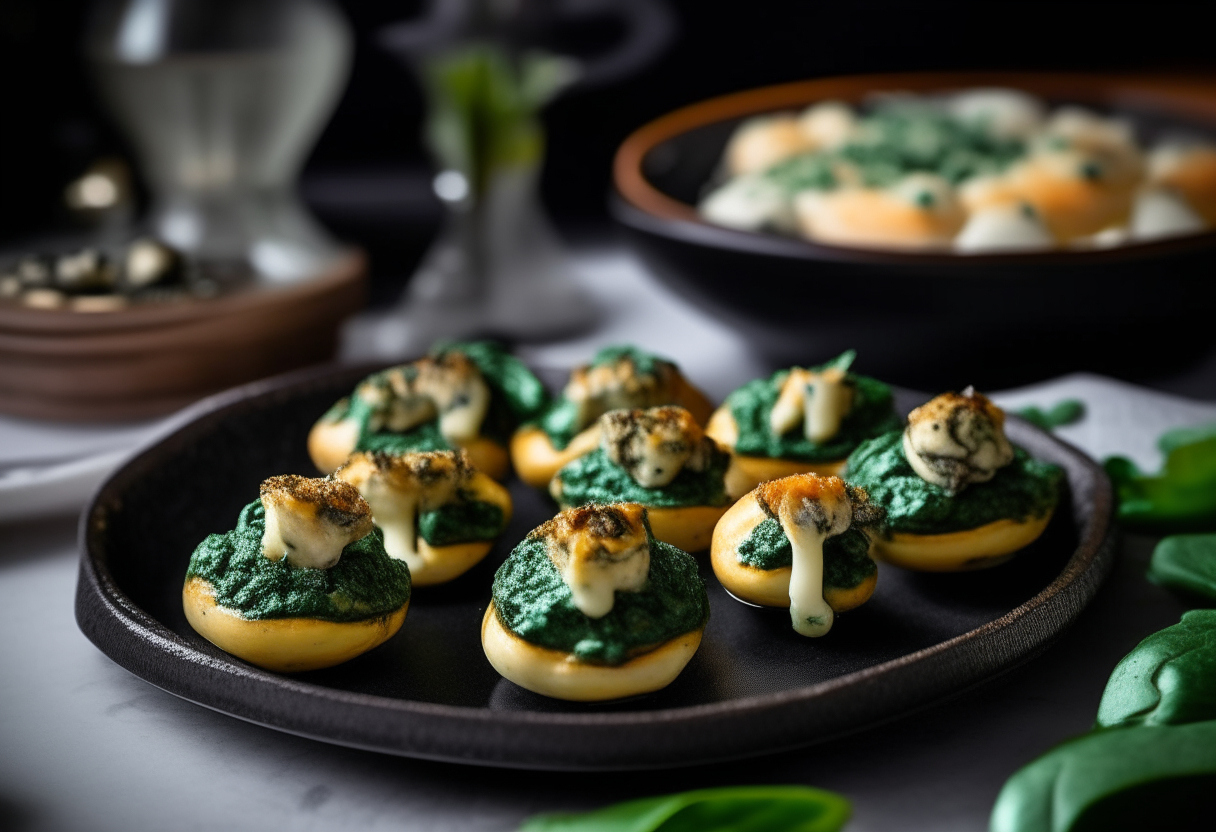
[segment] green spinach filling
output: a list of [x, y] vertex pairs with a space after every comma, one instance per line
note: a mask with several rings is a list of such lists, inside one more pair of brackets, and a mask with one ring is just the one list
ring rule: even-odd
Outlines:
[[[536, 424], [548, 437], [556, 450], [564, 450], [572, 439], [591, 423], [579, 420], [580, 408], [578, 404], [559, 396], [548, 407], [537, 419]], [[663, 359], [635, 347], [626, 345], [617, 345], [603, 348], [595, 354], [590, 364], [591, 368], [613, 364], [623, 360], [631, 362], [637, 375], [657, 375], [660, 363], [666, 363]]]
[[[806, 438], [801, 424], [782, 435], [774, 435], [770, 428], [770, 415], [789, 371], [785, 370], [776, 373], [768, 379], [753, 380], [729, 395], [726, 404], [736, 423], [738, 434], [734, 452], [747, 456], [815, 461], [844, 460], [862, 441], [899, 427], [900, 421], [894, 410], [893, 396], [889, 386], [873, 378], [851, 374], [847, 377], [855, 384], [854, 401], [837, 434], [825, 442], [814, 442]], [[812, 368], [818, 372], [828, 365]]]
[[262, 555], [262, 539], [265, 527], [265, 511], [259, 499], [245, 506], [233, 531], [209, 535], [194, 551], [185, 577], [198, 577], [212, 585], [216, 603], [249, 619], [311, 618], [337, 622], [360, 621], [392, 614], [411, 598], [411, 579], [406, 563], [392, 558], [384, 550], [382, 533], [378, 529], [346, 547], [337, 565], [327, 570], [292, 566], [285, 558], [275, 562]]
[[709, 615], [709, 601], [694, 558], [681, 550], [650, 537], [650, 569], [646, 585], [638, 592], [616, 591], [612, 611], [600, 618], [589, 618], [574, 605], [570, 591], [550, 559], [544, 539], [529, 537], [519, 544], [495, 575], [492, 594], [499, 621], [507, 630], [533, 645], [574, 654], [578, 661], [616, 666], [673, 638], [705, 626]]
[[904, 456], [901, 431], [896, 430], [862, 444], [849, 458], [844, 476], [851, 484], [865, 488], [871, 500], [887, 509], [887, 531], [917, 534], [940, 534], [971, 529], [1004, 519], [1019, 521], [1045, 516], [1057, 504], [1063, 473], [1058, 466], [1032, 459], [1022, 448], [1015, 448], [1014, 461], [999, 469], [991, 481], [971, 485], [953, 497], [945, 489], [927, 482], [917, 475]]
[[[481, 428], [481, 435], [505, 445], [518, 425], [536, 418], [549, 404], [549, 395], [540, 381], [524, 364], [496, 342], [442, 342], [432, 349], [430, 355], [439, 358], [451, 352], [463, 353], [477, 367], [491, 391], [490, 403]], [[402, 432], [383, 430], [371, 432], [367, 427], [376, 408], [355, 395], [337, 402], [323, 418], [328, 422], [348, 418], [356, 421], [361, 428], [356, 450], [379, 450], [392, 453], [454, 449], [439, 431], [437, 419]], [[387, 385], [387, 370], [369, 376], [359, 384]], [[401, 368], [409, 379], [416, 372], [409, 364]]]
[[[454, 450], [440, 432], [437, 420], [422, 424], [403, 432], [382, 431], [370, 432], [365, 429], [367, 421], [365, 416], [360, 422], [364, 427], [360, 432], [355, 449], [361, 451], [379, 451], [391, 454], [401, 454], [412, 452], [446, 451]], [[358, 407], [358, 399], [351, 410]]]
[[[829, 588], [852, 589], [877, 572], [877, 565], [869, 556], [869, 538], [860, 529], [850, 529], [843, 533], [827, 538], [824, 543], [824, 586]], [[757, 525], [738, 546], [738, 560], [741, 564], [768, 571], [792, 566], [792, 545], [778, 521], [769, 517]]]
[[500, 506], [477, 500], [450, 503], [431, 511], [420, 512], [418, 519], [418, 534], [432, 546], [445, 546], [463, 543], [494, 540], [505, 528], [505, 516]]
[[560, 501], [566, 508], [594, 503], [634, 502], [653, 507], [719, 506], [727, 503], [724, 478], [731, 459], [728, 453], [717, 453], [709, 467], [699, 472], [683, 468], [668, 485], [656, 488], [649, 488], [639, 485], [627, 471], [609, 460], [601, 448], [568, 463], [556, 474], [561, 486]]
[[[955, 184], [976, 176], [999, 173], [1026, 154], [1026, 146], [1023, 140], [995, 136], [982, 122], [964, 121], [928, 107], [905, 103], [881, 106], [859, 120], [857, 136], [839, 148], [799, 155], [776, 164], [763, 175], [791, 194], [807, 189], [830, 190], [852, 182], [854, 176], [866, 187], [881, 188], [892, 186], [911, 173], [934, 173]], [[843, 167], [853, 174], [846, 183], [839, 174]]]

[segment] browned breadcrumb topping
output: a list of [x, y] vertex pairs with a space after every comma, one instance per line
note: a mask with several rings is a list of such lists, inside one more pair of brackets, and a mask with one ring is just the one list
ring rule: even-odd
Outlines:
[[1005, 417], [1004, 411], [991, 402], [988, 398], [969, 386], [961, 394], [951, 391], [940, 395], [910, 412], [908, 419], [909, 425], [927, 421], [949, 421], [956, 412], [962, 410], [969, 410], [990, 420], [997, 429], [1003, 428]]
[[778, 515], [778, 508], [785, 499], [820, 501], [826, 499], [833, 501], [846, 499], [852, 504], [852, 527], [869, 527], [881, 524], [885, 517], [885, 511], [882, 507], [870, 502], [867, 492], [862, 488], [848, 484], [839, 477], [833, 475], [827, 476], [810, 473], [802, 473], [760, 484], [754, 491], [757, 502], [767, 516], [776, 519]]
[[269, 478], [260, 485], [260, 496], [265, 506], [267, 501], [280, 502], [285, 497], [298, 501], [315, 505], [321, 509], [348, 519], [348, 523], [371, 517], [370, 507], [354, 486], [333, 478], [310, 478], [298, 475], [282, 475]]
[[825, 498], [837, 500], [844, 498], [847, 493], [844, 481], [836, 476], [824, 476], [811, 473], [803, 473], [760, 484], [755, 490], [756, 498], [762, 507], [777, 506], [786, 498], [817, 500]]
[[412, 483], [425, 486], [442, 481], [449, 481], [464, 485], [476, 472], [467, 451], [461, 449], [457, 451], [441, 451], [394, 453], [382, 451], [361, 451], [353, 453], [334, 476], [344, 481], [356, 484], [364, 483], [374, 472], [392, 483], [403, 487]]
[[626, 424], [636, 430], [651, 432], [666, 430], [682, 433], [690, 443], [697, 443], [704, 433], [689, 411], [680, 406], [668, 405], [654, 408], [611, 411], [603, 417], [606, 421]]
[[643, 406], [661, 403], [663, 399], [670, 399], [682, 378], [677, 367], [672, 363], [658, 359], [654, 360], [654, 373], [641, 373], [630, 356], [625, 356], [616, 361], [599, 365], [587, 364], [577, 367], [572, 371], [567, 388], [568, 392], [578, 391], [588, 398], [597, 398], [616, 393], [622, 394], [630, 401]]
[[529, 534], [529, 539], [541, 539], [545, 538], [564, 539], [577, 532], [586, 532], [598, 538], [619, 538], [637, 534], [643, 527], [645, 508], [638, 503], [618, 503], [614, 504], [593, 504], [564, 510], [555, 517], [539, 526]]

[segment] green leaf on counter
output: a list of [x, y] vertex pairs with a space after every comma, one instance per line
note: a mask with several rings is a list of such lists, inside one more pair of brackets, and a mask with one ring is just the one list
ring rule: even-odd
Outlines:
[[1216, 534], [1194, 534], [1169, 536], [1158, 544], [1153, 553], [1147, 577], [1154, 583], [1182, 593], [1203, 606], [1216, 605]]
[[1131, 461], [1121, 457], [1110, 457], [1105, 462], [1105, 468], [1113, 483], [1119, 501], [1118, 518], [1125, 525], [1150, 531], [1195, 530], [1216, 528], [1216, 424], [1175, 430], [1162, 435], [1158, 443], [1166, 458], [1160, 475], [1143, 474]]
[[1115, 830], [1192, 829], [1197, 818], [1212, 817], [1211, 796], [1216, 783], [1216, 720], [1179, 725], [1144, 726], [1099, 730], [1064, 743], [1018, 771], [1004, 786], [995, 804], [990, 823], [990, 832], [1091, 832]]
[[1198, 610], [1184, 614], [1180, 623], [1148, 636], [1114, 669], [1098, 708], [1097, 725], [1104, 728], [1140, 725], [1178, 725], [1216, 719], [1216, 610]]
[[1074, 399], [1067, 399], [1059, 402], [1046, 411], [1036, 406], [1028, 406], [1015, 411], [1016, 415], [1042, 429], [1049, 430], [1062, 426], [1073, 424], [1079, 421], [1085, 416], [1086, 408], [1082, 401]]
[[520, 828], [520, 832], [770, 832], [835, 832], [843, 827], [850, 815], [850, 803], [844, 798], [831, 792], [800, 786], [744, 786], [701, 790], [626, 802], [588, 813], [543, 815], [530, 819]]

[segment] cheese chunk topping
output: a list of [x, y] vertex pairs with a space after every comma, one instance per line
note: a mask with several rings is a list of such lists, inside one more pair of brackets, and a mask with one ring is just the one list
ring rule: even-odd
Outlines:
[[1018, 90], [1002, 88], [977, 88], [955, 94], [946, 103], [947, 111], [959, 119], [980, 126], [992, 135], [1004, 138], [1026, 138], [1041, 128], [1045, 117], [1043, 105], [1038, 99]]
[[757, 501], [765, 513], [778, 520], [792, 547], [792, 566], [789, 589], [791, 622], [794, 630], [803, 636], [816, 637], [826, 634], [833, 626], [834, 612], [823, 596], [823, 544], [826, 539], [844, 532], [854, 525], [868, 526], [881, 522], [883, 510], [870, 504], [864, 491], [850, 487], [838, 477], [801, 474], [762, 484], [755, 491]]
[[465, 452], [440, 451], [436, 452], [414, 452], [401, 455], [361, 452], [355, 453], [334, 476], [356, 488], [370, 507], [375, 523], [384, 532], [385, 548], [390, 556], [405, 561], [414, 572], [426, 567], [418, 551], [417, 519], [419, 512], [432, 510], [459, 499], [459, 490], [473, 477], [473, 469]]
[[646, 585], [650, 564], [648, 537], [644, 523], [645, 509], [639, 504], [622, 503], [606, 505], [593, 505], [565, 510], [530, 534], [545, 540], [548, 554], [572, 594], [573, 603], [582, 613], [592, 618], [600, 618], [612, 611], [616, 591], [638, 591]]
[[770, 229], [791, 233], [798, 229], [791, 198], [779, 184], [760, 175], [736, 176], [707, 196], [698, 207], [700, 214], [710, 222], [727, 227], [751, 231]]
[[770, 428], [774, 435], [783, 435], [802, 422], [805, 437], [810, 441], [820, 443], [833, 438], [839, 431], [843, 421], [850, 411], [854, 402], [855, 385], [848, 377], [846, 368], [830, 367], [818, 372], [794, 367], [785, 379], [779, 396], [770, 414]]
[[1176, 191], [1166, 188], [1146, 188], [1139, 193], [1134, 204], [1129, 227], [1131, 236], [1138, 240], [1150, 240], [1195, 233], [1205, 230], [1208, 226], [1205, 222]]
[[374, 380], [361, 383], [355, 394], [373, 406], [374, 413], [367, 427], [373, 432], [385, 429], [396, 432], [403, 432], [438, 417], [440, 432], [447, 439], [454, 442], [466, 442], [478, 436], [490, 404], [491, 391], [475, 364], [462, 353], [451, 351], [438, 357], [427, 357], [402, 367], [393, 368]]
[[275, 562], [285, 557], [292, 566], [327, 569], [337, 564], [345, 547], [369, 534], [373, 528], [371, 511], [367, 503], [356, 489], [344, 482], [328, 479], [315, 479], [294, 475], [271, 477], [262, 483], [260, 491], [261, 501], [265, 511], [265, 529], [262, 541], [263, 555]]
[[1054, 247], [1056, 242], [1033, 206], [1026, 202], [1013, 201], [986, 206], [970, 214], [966, 224], [955, 240], [955, 249], [962, 253], [1041, 250]]
[[639, 372], [633, 360], [626, 354], [614, 360], [597, 365], [583, 365], [574, 370], [563, 392], [563, 397], [577, 406], [577, 421], [580, 428], [591, 424], [608, 411], [624, 408], [644, 408], [667, 403], [675, 397], [679, 381], [679, 372], [674, 364], [654, 358], [655, 371], [651, 373]]
[[912, 468], [921, 478], [954, 494], [971, 484], [989, 481], [999, 468], [1013, 461], [1014, 451], [1004, 433], [1004, 412], [969, 386], [962, 394], [944, 393], [911, 412], [903, 437], [904, 454]]
[[707, 437], [687, 409], [673, 405], [642, 410], [613, 410], [600, 418], [600, 446], [610, 461], [626, 470], [639, 485], [648, 488], [662, 487], [670, 483], [684, 467], [697, 472], [705, 470], [712, 460], [717, 447], [713, 439]]
[[824, 101], [808, 107], [798, 116], [798, 126], [814, 149], [833, 149], [843, 146], [853, 137], [857, 129], [857, 117], [850, 105], [837, 101]]

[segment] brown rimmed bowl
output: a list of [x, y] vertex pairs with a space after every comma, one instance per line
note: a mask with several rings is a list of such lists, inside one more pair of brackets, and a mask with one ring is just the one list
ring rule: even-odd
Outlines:
[[138, 419], [167, 414], [203, 397], [252, 380], [327, 361], [335, 354], [340, 324], [363, 305], [366, 293], [366, 257], [355, 249], [335, 261], [327, 270], [302, 283], [280, 287], [248, 286], [213, 298], [139, 304], [108, 313], [31, 309], [15, 303], [0, 303], [0, 412], [30, 418], [69, 421], [102, 421]]
[[[247, 386], [194, 405], [110, 478], [95, 496], [81, 520], [82, 561], [76, 600], [76, 620], [87, 637], [117, 664], [172, 694], [237, 718], [317, 740], [407, 756], [497, 766], [551, 769], [634, 769], [679, 766], [771, 753], [874, 727], [995, 680], [1041, 653], [1070, 625], [1094, 596], [1113, 563], [1112, 494], [1102, 468], [1078, 451], [1015, 417], [1008, 420], [1009, 437], [1034, 455], [1064, 468], [1066, 492], [1044, 535], [1006, 565], [978, 572], [930, 576], [881, 565], [877, 590], [868, 604], [840, 616], [828, 637], [811, 640], [792, 633], [787, 610], [759, 610], [731, 599], [714, 577], [707, 555], [698, 555], [712, 614], [700, 649], [673, 684], [654, 694], [599, 704], [568, 703], [540, 697], [501, 678], [484, 658], [479, 630], [490, 596], [491, 577], [515, 544], [557, 510], [541, 491], [510, 482], [516, 513], [506, 533], [483, 562], [448, 585], [415, 589], [404, 627], [385, 644], [337, 668], [289, 675], [267, 672], [220, 651], [191, 630], [182, 612], [181, 589], [190, 553], [207, 534], [227, 531], [265, 477], [288, 472], [316, 475], [305, 449], [311, 423], [372, 368], [317, 368]], [[903, 411], [926, 400], [924, 395], [900, 394]]]
[[623, 142], [615, 158], [612, 212], [652, 271], [676, 291], [744, 331], [750, 341], [777, 364], [821, 360], [853, 346], [860, 350], [862, 370], [899, 383], [933, 390], [972, 383], [989, 388], [1019, 384], [1069, 370], [1101, 370], [1125, 377], [1151, 365], [1144, 346], [1161, 337], [1171, 345], [1170, 366], [1211, 347], [1213, 334], [1197, 304], [1216, 271], [1216, 232], [1102, 250], [966, 255], [837, 247], [780, 235], [727, 229], [701, 221], [694, 206], [715, 175], [731, 132], [745, 118], [833, 99], [859, 103], [874, 92], [907, 91], [927, 93], [995, 86], [1021, 89], [1056, 105], [1073, 103], [1131, 119], [1142, 141], [1177, 132], [1216, 138], [1216, 79], [1020, 73], [937, 73], [839, 77], [775, 86], [720, 97], [677, 110], [640, 128]]

